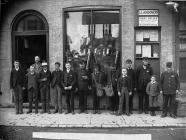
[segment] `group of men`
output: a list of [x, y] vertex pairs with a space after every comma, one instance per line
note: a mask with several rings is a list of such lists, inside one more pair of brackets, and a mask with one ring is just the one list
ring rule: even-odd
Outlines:
[[[32, 103], [34, 97], [35, 107], [35, 113], [38, 113], [38, 96], [40, 93], [41, 97], [42, 109], [41, 113], [50, 113], [50, 86], [55, 91], [53, 92], [55, 99], [55, 109], [53, 113], [63, 113], [62, 102], [62, 93], [65, 93], [67, 109], [65, 113], [67, 114], [70, 113], [74, 114], [74, 99], [75, 91], [78, 91], [79, 95], [79, 113], [83, 112], [87, 113], [87, 96], [89, 91], [91, 91], [93, 96], [93, 113], [100, 113], [100, 98], [99, 94], [98, 86], [102, 84], [103, 78], [102, 73], [98, 66], [94, 67], [93, 73], [91, 73], [86, 69], [84, 60], [80, 64], [80, 69], [76, 72], [72, 70], [70, 62], [66, 62], [64, 72], [60, 68], [60, 63], [58, 62], [55, 63], [55, 70], [51, 73], [46, 62], [40, 63], [40, 60], [38, 56], [35, 57], [35, 64], [31, 65], [25, 78], [23, 70], [21, 69], [18, 61], [14, 61], [14, 67], [11, 72], [10, 81], [10, 88], [14, 90], [15, 104], [16, 114], [23, 114], [23, 90], [26, 89], [28, 90], [29, 104], [29, 109], [27, 113], [32, 113]], [[153, 75], [153, 70], [149, 63], [148, 57], [143, 58], [143, 64], [135, 70], [132, 67], [132, 62], [130, 59], [126, 60], [126, 72], [122, 70], [122, 74], [116, 71], [116, 72], [112, 74], [112, 87], [114, 93], [111, 100], [112, 111], [116, 111], [117, 115], [121, 115], [123, 110], [122, 107], [125, 101], [125, 108], [127, 115], [132, 114], [133, 104], [133, 96], [135, 92], [139, 94], [139, 114], [143, 113], [143, 112], [147, 114], [149, 109], [149, 97], [146, 91], [147, 85], [150, 82]], [[166, 117], [169, 112], [170, 116], [176, 118], [175, 109], [175, 101], [176, 95], [179, 91], [179, 81], [178, 74], [172, 70], [172, 64], [173, 63], [169, 62], [165, 65], [167, 66], [167, 70], [161, 74], [160, 87], [160, 93], [163, 94], [163, 110], [162, 117]], [[126, 91], [122, 92], [121, 87], [126, 85], [126, 80], [122, 81], [122, 75], [124, 79], [126, 77], [130, 80], [130, 84], [127, 85], [130, 92]]]

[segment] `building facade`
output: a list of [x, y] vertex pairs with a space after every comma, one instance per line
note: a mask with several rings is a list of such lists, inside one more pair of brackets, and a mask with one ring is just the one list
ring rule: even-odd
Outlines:
[[[165, 69], [165, 65], [167, 61], [172, 61], [175, 69], [180, 75], [182, 88], [186, 88], [186, 79], [185, 75], [186, 69], [186, 5], [185, 1], [176, 1], [179, 6], [175, 8], [173, 5], [166, 4], [167, 1], [149, 0], [77, 0], [20, 0], [9, 2], [1, 17], [0, 42], [0, 82], [2, 94], [0, 97], [1, 104], [12, 104], [12, 97], [9, 86], [10, 72], [12, 68], [13, 60], [19, 59], [22, 65], [26, 69], [30, 64], [34, 63], [34, 56], [39, 55], [42, 60], [48, 60], [50, 70], [54, 71], [54, 63], [57, 61], [61, 62], [63, 67], [66, 60], [72, 60], [74, 69], [78, 69], [78, 61], [85, 60], [88, 65], [91, 58], [90, 51], [93, 52], [95, 60], [100, 63], [101, 69], [106, 73], [118, 67], [125, 67], [125, 59], [131, 59], [134, 63], [134, 68], [141, 64], [142, 57], [149, 57], [151, 65], [155, 73], [159, 77], [160, 73]], [[137, 95], [134, 100], [135, 104], [135, 108], [137, 108]], [[53, 103], [52, 91], [51, 89], [51, 98]], [[103, 105], [108, 104], [105, 99]]]

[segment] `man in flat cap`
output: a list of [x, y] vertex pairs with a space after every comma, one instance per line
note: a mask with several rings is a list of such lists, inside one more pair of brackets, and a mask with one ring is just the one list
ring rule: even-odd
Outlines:
[[51, 73], [48, 69], [47, 62], [42, 62], [42, 69], [39, 73], [38, 76], [39, 87], [41, 95], [42, 108], [42, 112], [40, 113], [46, 113], [50, 114], [49, 104], [50, 100], [50, 87]]
[[167, 70], [162, 73], [161, 76], [161, 82], [160, 80], [161, 89], [160, 93], [163, 94], [163, 111], [161, 117], [166, 117], [168, 112], [169, 112], [170, 116], [170, 117], [175, 118], [176, 118], [175, 109], [175, 105], [176, 93], [179, 93], [180, 84], [179, 82], [179, 78], [178, 74], [174, 71], [173, 72], [172, 66], [172, 62], [167, 62], [166, 65]]
[[143, 110], [145, 114], [149, 114], [148, 113], [149, 97], [147, 93], [146, 94], [146, 89], [147, 85], [150, 81], [151, 77], [153, 74], [153, 70], [149, 63], [148, 57], [144, 57], [143, 60], [143, 65], [139, 66], [136, 71], [136, 86], [138, 91], [139, 97], [139, 114], [143, 113]]

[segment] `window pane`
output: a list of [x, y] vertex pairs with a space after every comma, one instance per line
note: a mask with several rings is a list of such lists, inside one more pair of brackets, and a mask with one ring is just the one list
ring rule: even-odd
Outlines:
[[90, 36], [90, 32], [91, 28], [90, 26], [91, 20], [91, 16], [90, 12], [67, 12], [66, 15], [66, 30], [67, 36], [66, 40], [67, 44], [66, 51], [66, 60], [71, 60], [75, 63], [73, 63], [73, 68], [76, 69], [78, 68], [78, 65], [81, 60], [87, 60], [88, 52], [91, 50], [89, 49], [91, 45], [90, 42], [91, 37]]
[[18, 31], [26, 31], [41, 30], [45, 30], [45, 27], [43, 21], [38, 17], [33, 15], [29, 15], [24, 17], [19, 21], [19, 23], [17, 25], [15, 30]]
[[73, 62], [73, 68], [76, 70], [78, 67], [79, 61], [83, 60], [88, 61], [87, 64], [89, 64], [90, 57], [89, 53], [94, 59], [95, 63], [97, 63], [101, 66], [101, 70], [105, 72], [108, 70], [114, 70], [119, 62], [120, 47], [119, 24], [119, 11], [92, 11], [94, 12], [87, 11], [84, 11], [80, 12], [66, 12], [66, 31], [67, 35], [66, 40], [67, 44], [66, 49], [66, 56], [65, 60], [72, 60]]

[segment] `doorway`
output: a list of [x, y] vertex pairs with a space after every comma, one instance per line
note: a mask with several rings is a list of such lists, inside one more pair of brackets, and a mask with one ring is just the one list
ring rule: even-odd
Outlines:
[[[39, 56], [41, 60], [46, 60], [48, 63], [48, 24], [46, 20], [43, 15], [42, 16], [39, 12], [32, 10], [27, 10], [29, 11], [24, 11], [17, 15], [13, 21], [12, 32], [12, 63], [16, 60], [20, 61], [21, 67], [25, 73], [26, 75], [28, 68], [29, 70], [30, 65], [34, 64], [34, 58], [35, 56]], [[28, 94], [26, 89], [24, 92], [23, 98], [23, 102], [28, 102]]]

